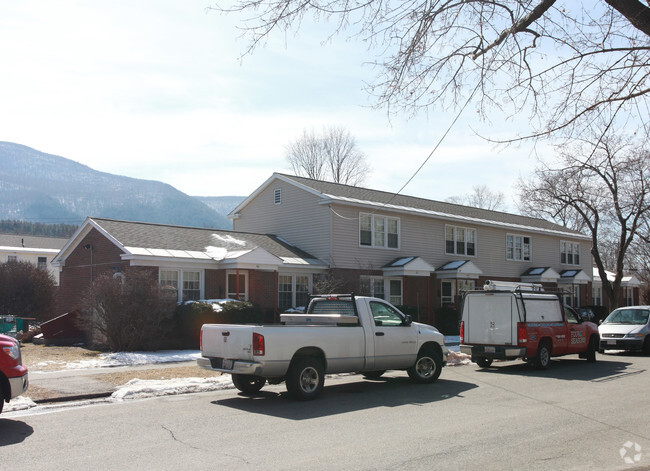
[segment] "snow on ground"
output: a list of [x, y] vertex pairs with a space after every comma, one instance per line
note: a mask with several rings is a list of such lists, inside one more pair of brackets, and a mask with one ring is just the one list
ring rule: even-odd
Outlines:
[[[108, 400], [115, 401], [200, 392], [207, 392], [234, 388], [229, 374], [223, 376], [204, 378], [181, 378], [165, 380], [147, 380], [133, 379], [114, 392]], [[186, 350], [172, 350], [155, 352], [124, 352], [101, 354], [95, 359], [72, 362], [61, 365], [63, 369], [77, 369], [143, 365], [175, 362], [194, 361], [200, 357], [200, 351]], [[447, 336], [445, 340], [449, 353], [447, 366], [461, 366], [470, 364], [469, 356], [459, 352], [459, 337]], [[28, 397], [19, 396], [6, 405], [4, 411], [17, 411], [29, 409], [38, 406]]]
[[125, 366], [132, 366], [175, 362], [194, 361], [200, 357], [200, 351], [196, 350], [167, 350], [169, 351], [145, 352], [121, 352], [100, 354], [97, 358], [66, 363], [54, 361], [38, 363], [36, 366], [45, 366], [49, 364], [58, 364], [63, 369], [82, 369]]

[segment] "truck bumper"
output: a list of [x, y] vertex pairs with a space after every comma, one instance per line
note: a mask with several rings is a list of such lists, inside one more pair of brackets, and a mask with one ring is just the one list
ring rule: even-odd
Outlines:
[[481, 357], [495, 359], [513, 359], [525, 357], [527, 351], [526, 347], [508, 346], [472, 345], [461, 345], [460, 348], [461, 353], [471, 355], [472, 359], [474, 358]]
[[29, 383], [28, 377], [28, 373], [26, 371], [25, 374], [21, 376], [8, 378], [9, 383], [10, 387], [10, 399], [12, 399], [23, 394], [23, 393], [27, 391]]
[[237, 360], [231, 360], [219, 358], [213, 358], [201, 357], [197, 359], [197, 365], [202, 368], [225, 373], [249, 375], [259, 375], [263, 366], [259, 363]]

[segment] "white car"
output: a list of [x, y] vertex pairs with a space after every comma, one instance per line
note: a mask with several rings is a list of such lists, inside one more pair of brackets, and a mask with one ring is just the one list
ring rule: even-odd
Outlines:
[[603, 321], [599, 327], [600, 343], [600, 351], [602, 352], [607, 349], [614, 350], [640, 350], [646, 354], [650, 354], [650, 306], [626, 306], [615, 310]]

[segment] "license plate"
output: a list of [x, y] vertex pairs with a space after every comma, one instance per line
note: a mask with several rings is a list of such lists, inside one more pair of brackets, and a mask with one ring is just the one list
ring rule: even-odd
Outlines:
[[495, 347], [492, 347], [486, 346], [484, 351], [486, 352], [484, 353], [495, 353]]
[[616, 345], [616, 340], [607, 340], [607, 344], [610, 345]]
[[233, 361], [232, 360], [224, 359], [222, 364], [222, 368], [225, 369], [232, 369], [233, 365]]

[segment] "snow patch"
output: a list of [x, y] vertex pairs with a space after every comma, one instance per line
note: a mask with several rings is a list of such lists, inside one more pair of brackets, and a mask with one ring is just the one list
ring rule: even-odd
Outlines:
[[120, 388], [111, 395], [111, 401], [121, 401], [127, 399], [137, 399], [191, 393], [215, 391], [234, 388], [230, 375], [216, 376], [218, 377], [202, 378], [193, 377], [187, 378], [181, 378], [166, 380], [147, 380], [133, 379]]

